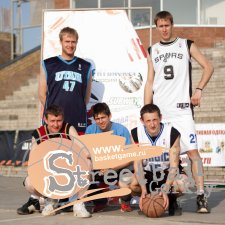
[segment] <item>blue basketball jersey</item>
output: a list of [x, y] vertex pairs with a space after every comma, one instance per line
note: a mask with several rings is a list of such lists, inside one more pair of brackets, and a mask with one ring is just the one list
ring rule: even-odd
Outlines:
[[73, 60], [69, 61], [64, 60], [61, 56], [55, 56], [47, 59], [43, 61], [43, 67], [45, 71], [48, 90], [45, 106], [45, 110], [49, 106], [53, 104], [59, 105], [63, 108], [64, 112], [64, 118], [65, 122], [69, 123], [75, 127], [78, 132], [85, 132], [87, 120], [85, 99], [86, 91], [91, 69], [91, 64], [88, 62], [78, 57], [74, 57]]

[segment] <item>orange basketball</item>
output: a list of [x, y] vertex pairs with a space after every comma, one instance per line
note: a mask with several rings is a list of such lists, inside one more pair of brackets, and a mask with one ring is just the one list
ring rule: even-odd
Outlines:
[[147, 195], [142, 201], [142, 210], [144, 214], [148, 217], [155, 218], [162, 216], [162, 215], [165, 211], [164, 206], [163, 208], [164, 201], [163, 197], [158, 194], [154, 195]]

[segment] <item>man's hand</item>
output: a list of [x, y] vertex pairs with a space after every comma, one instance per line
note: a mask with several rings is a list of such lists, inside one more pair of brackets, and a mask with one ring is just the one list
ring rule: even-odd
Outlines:
[[142, 192], [139, 202], [139, 207], [142, 212], [143, 207], [142, 206], [142, 199], [144, 199], [146, 197], [147, 193], [146, 191], [142, 191]]
[[197, 88], [191, 98], [191, 102], [193, 105], [194, 106], [199, 106], [200, 107], [201, 98], [202, 94], [202, 90], [198, 89]]
[[103, 175], [110, 169], [100, 169], [99, 171], [99, 175]]
[[162, 196], [164, 200], [164, 202], [163, 206], [166, 211], [169, 205], [169, 199], [167, 193], [163, 192], [161, 192], [160, 191], [159, 196]]

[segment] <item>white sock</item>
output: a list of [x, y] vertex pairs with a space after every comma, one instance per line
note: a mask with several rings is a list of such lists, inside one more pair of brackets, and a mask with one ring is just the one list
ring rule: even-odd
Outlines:
[[38, 199], [39, 201], [39, 197], [36, 195], [32, 194], [31, 197], [34, 199]]
[[204, 190], [201, 189], [197, 191], [197, 195], [201, 195], [204, 194]]

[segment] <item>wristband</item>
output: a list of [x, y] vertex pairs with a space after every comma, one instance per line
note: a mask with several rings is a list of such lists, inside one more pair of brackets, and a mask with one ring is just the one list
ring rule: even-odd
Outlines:
[[204, 89], [200, 88], [196, 88], [197, 90], [201, 90], [202, 91]]

